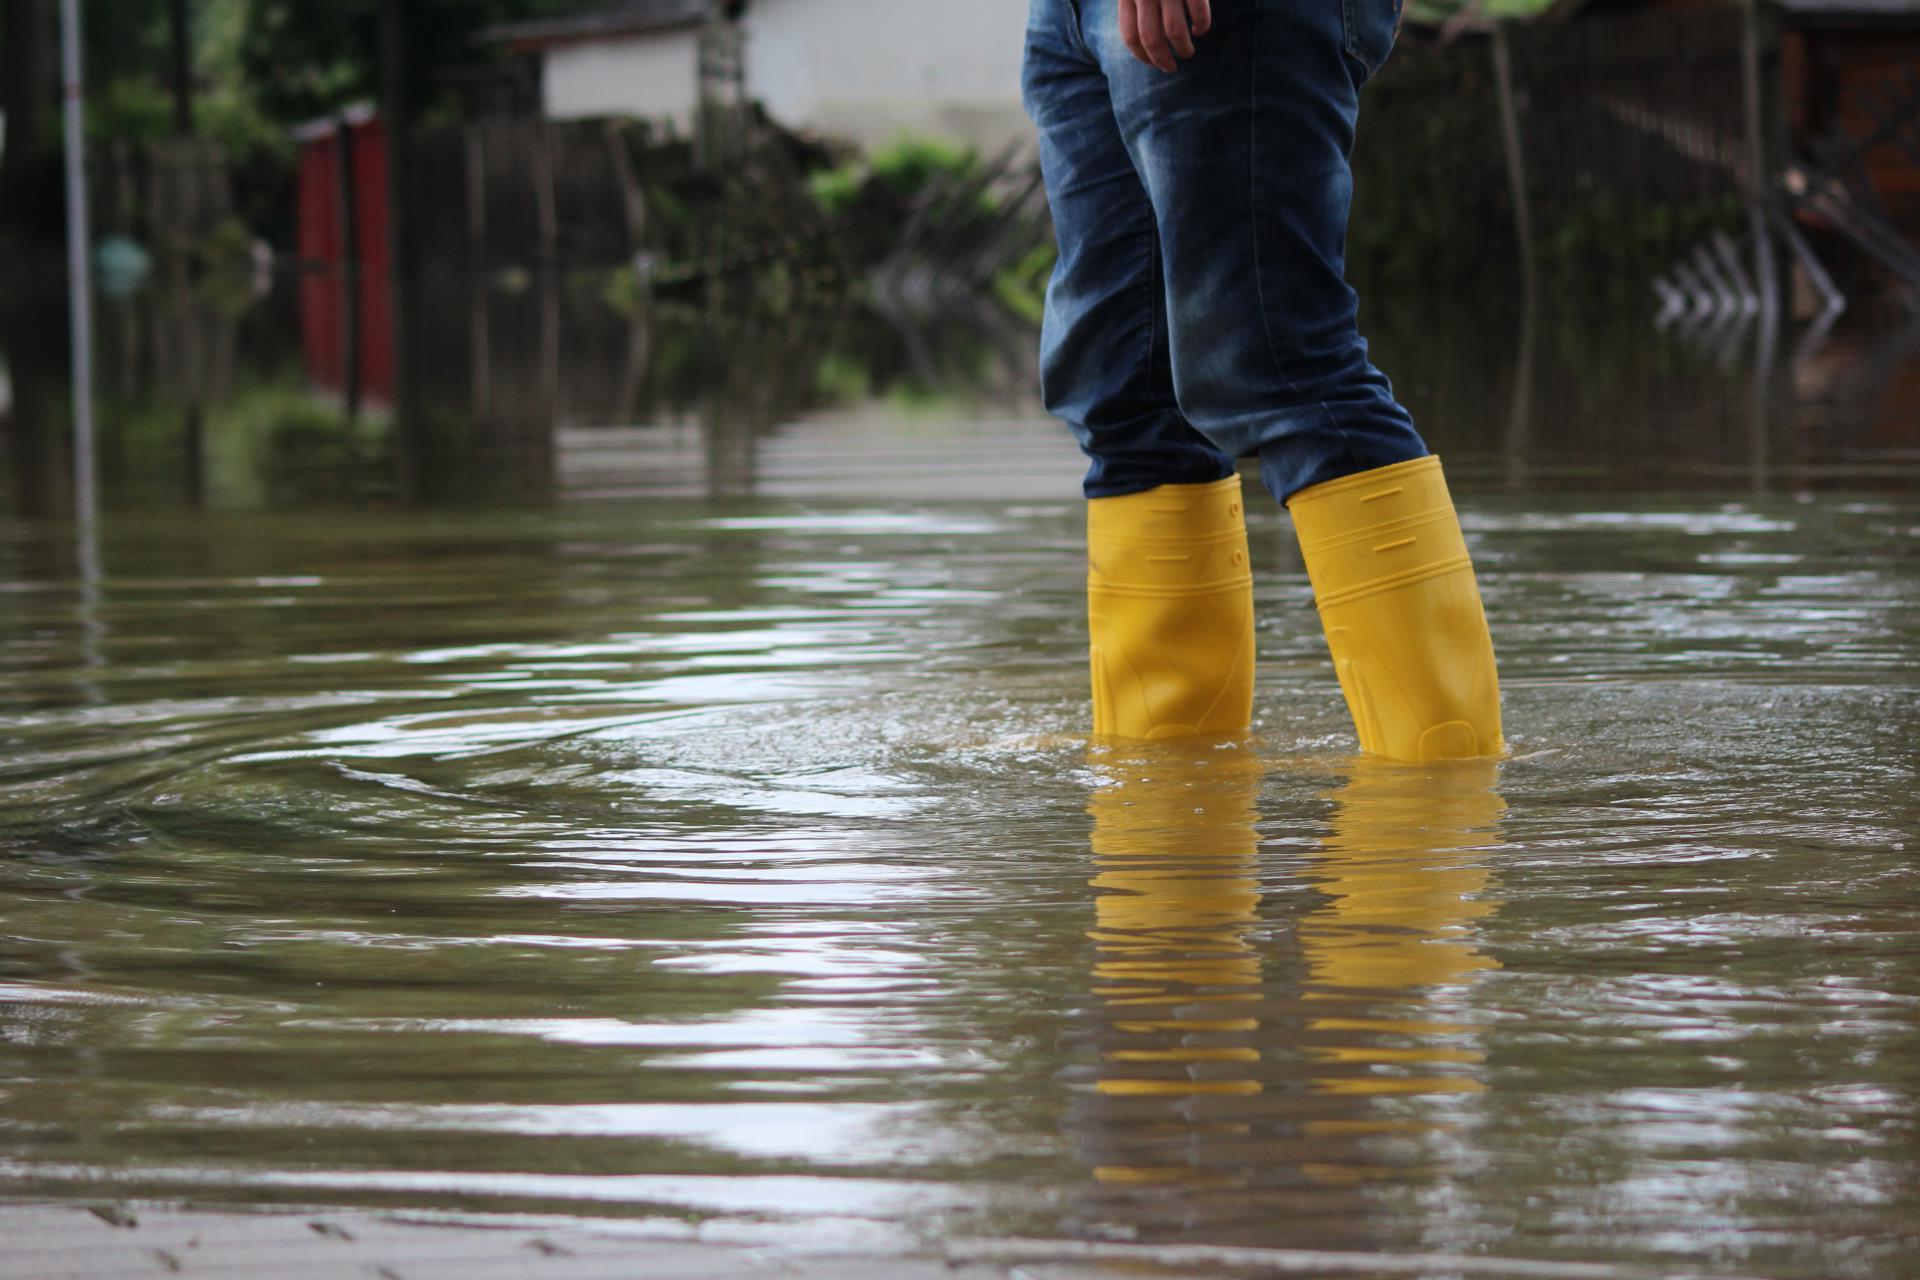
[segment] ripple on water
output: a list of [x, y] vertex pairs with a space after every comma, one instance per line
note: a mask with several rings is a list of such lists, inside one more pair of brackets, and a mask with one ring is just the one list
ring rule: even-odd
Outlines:
[[316, 521], [213, 545], [193, 526], [103, 549], [110, 569], [89, 622], [67, 583], [22, 576], [1, 634], [0, 806], [0, 1185], [49, 1193], [513, 1207], [1216, 1243], [1481, 1250], [1795, 1276], [1896, 1276], [1919, 1247], [1920, 952], [1912, 727], [1920, 721], [1920, 597], [1893, 531], [1915, 527], [1903, 503], [1589, 504], [1472, 503], [1466, 517], [1497, 629], [1515, 758], [1499, 766], [1395, 770], [1357, 761], [1284, 525], [1260, 519], [1260, 723], [1246, 742], [1091, 751], [1085, 742], [1078, 512], [1069, 508], [693, 508], [388, 522], [377, 548]]

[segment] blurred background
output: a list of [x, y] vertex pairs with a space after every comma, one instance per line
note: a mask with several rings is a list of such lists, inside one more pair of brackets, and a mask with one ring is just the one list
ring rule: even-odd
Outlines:
[[[763, 452], [818, 412], [1026, 423], [1043, 432], [1032, 349], [1053, 244], [1018, 87], [1025, 0], [939, 5], [880, 0], [344, 0], [121, 0], [85, 13], [85, 163], [97, 294], [98, 481], [108, 507], [418, 504], [457, 499], [533, 501], [643, 489], [719, 495], [755, 493]], [[1920, 278], [1920, 8], [1903, 0], [1424, 2], [1409, 7], [1397, 53], [1367, 90], [1349, 261], [1378, 360], [1456, 470], [1505, 485], [1807, 487], [1907, 483], [1920, 476], [1920, 378], [1913, 321]], [[57, 514], [73, 504], [56, 0], [0, 2], [0, 505], [18, 514]], [[1077, 461], [1065, 452], [1043, 490], [1065, 494]]]

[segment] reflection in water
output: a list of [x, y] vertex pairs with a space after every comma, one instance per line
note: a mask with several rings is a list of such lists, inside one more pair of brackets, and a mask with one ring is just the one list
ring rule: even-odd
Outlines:
[[[1060, 1233], [1245, 1245], [1435, 1249], [1809, 1280], [1909, 1280], [1920, 1205], [1920, 912], [1915, 906], [1914, 736], [1920, 705], [1920, 503], [1911, 498], [1483, 497], [1472, 503], [1519, 754], [1498, 769], [1386, 770], [1346, 761], [1351, 732], [1298, 567], [1263, 575], [1258, 747], [1101, 754], [1090, 860], [1085, 670], [1083, 512], [1068, 502], [1021, 504], [983, 499], [671, 502], [503, 511], [109, 515], [92, 644], [68, 525], [0, 520], [0, 1188], [11, 1195], [138, 1196], [706, 1218], [709, 1229]], [[923, 447], [922, 422], [900, 416], [896, 439]]]
[[1316, 1090], [1355, 1095], [1476, 1091], [1483, 1087], [1475, 1074], [1444, 1070], [1444, 1064], [1478, 1065], [1485, 1056], [1471, 1041], [1473, 1026], [1441, 1012], [1479, 973], [1498, 966], [1478, 948], [1472, 926], [1495, 906], [1486, 896], [1485, 832], [1504, 810], [1494, 786], [1496, 763], [1480, 759], [1416, 770], [1363, 757], [1352, 761], [1350, 777], [1333, 793], [1338, 808], [1313, 877], [1329, 902], [1303, 917], [1296, 932], [1307, 963], [1309, 1007], [1325, 1008], [1307, 1023]]
[[[1027, 428], [1039, 424], [1032, 331], [1022, 322], [987, 304], [909, 320], [842, 298], [741, 315], [653, 302], [611, 306], [600, 281], [564, 278], [428, 280], [405, 295], [412, 319], [398, 345], [390, 325], [372, 323], [393, 304], [385, 284], [312, 273], [260, 300], [227, 298], [216, 289], [165, 278], [139, 297], [114, 301], [100, 316], [102, 490], [108, 509], [184, 507], [255, 510], [379, 503], [426, 507], [489, 500], [679, 495], [717, 498], [767, 493], [758, 469], [768, 442], [813, 412], [880, 406], [893, 419], [938, 412], [991, 421], [1020, 413]], [[0, 297], [0, 490], [0, 510], [37, 515], [64, 512], [72, 494], [64, 354], [57, 301]]]
[[[1445, 1170], [1417, 1149], [1419, 1136], [1450, 1127], [1438, 1104], [1446, 1095], [1482, 1089], [1476, 1019], [1463, 1009], [1462, 989], [1496, 965], [1478, 946], [1474, 924], [1489, 911], [1484, 833], [1503, 811], [1491, 760], [1424, 769], [1355, 758], [1332, 793], [1331, 831], [1299, 874], [1323, 899], [1294, 920], [1291, 946], [1262, 918], [1256, 806], [1267, 765], [1240, 745], [1173, 744], [1112, 749], [1099, 763], [1104, 779], [1090, 801], [1096, 896], [1092, 993], [1099, 1007], [1092, 1077], [1070, 1110], [1070, 1135], [1101, 1190], [1089, 1200], [1089, 1231], [1138, 1238], [1248, 1238], [1275, 1244], [1276, 1230], [1303, 1230], [1315, 1242], [1380, 1243], [1357, 1191], [1373, 1181], [1426, 1179]], [[1312, 1215], [1323, 1211], [1341, 1215], [1337, 1229]]]
[[[954, 455], [995, 457], [1013, 435], [1050, 449], [1060, 462], [1035, 493], [1072, 493], [1077, 456], [1039, 406], [1032, 328], [988, 303], [909, 318], [839, 298], [749, 313], [607, 299], [604, 279], [538, 278], [432, 279], [409, 291], [402, 347], [382, 324], [341, 325], [344, 305], [301, 309], [301, 298], [347, 296], [341, 280], [314, 276], [256, 299], [167, 279], [101, 313], [101, 441], [106, 508], [185, 506], [253, 510], [379, 502], [423, 507], [490, 499], [847, 496], [832, 458], [850, 451], [886, 463], [891, 487], [953, 493], [939, 475]], [[1378, 357], [1456, 479], [1467, 487], [1632, 489], [1675, 482], [1759, 491], [1911, 481], [1920, 398], [1912, 357], [1920, 328], [1841, 330], [1791, 359], [1741, 347], [1738, 361], [1632, 316], [1608, 323], [1540, 312], [1465, 325], [1444, 299], [1398, 299], [1371, 324]], [[68, 421], [57, 303], [0, 297], [0, 362], [12, 392], [0, 409], [0, 487], [14, 512], [52, 514], [67, 505]], [[960, 441], [931, 457], [901, 424], [945, 418]], [[350, 360], [341, 343], [366, 347]]]
[[[1110, 1097], [1186, 1097], [1198, 1094], [1257, 1093], [1261, 1087], [1249, 1064], [1259, 1062], [1259, 1051], [1245, 1043], [1261, 1026], [1256, 1018], [1183, 1015], [1181, 1007], [1203, 992], [1212, 1006], [1257, 1001], [1261, 962], [1250, 939], [1259, 900], [1254, 871], [1259, 761], [1246, 751], [1235, 748], [1205, 755], [1175, 754], [1112, 761], [1113, 782], [1096, 791], [1088, 808], [1094, 820], [1092, 844], [1096, 866], [1095, 993], [1115, 1019], [1096, 1089]], [[1102, 1165], [1096, 1172], [1106, 1181], [1138, 1181], [1185, 1172], [1164, 1166]]]
[[1094, 909], [1092, 1080], [1069, 1103], [1066, 1124], [1079, 1159], [1091, 1166], [1097, 1189], [1087, 1196], [1085, 1231], [1128, 1238], [1174, 1237], [1182, 1234], [1207, 1198], [1241, 1195], [1257, 1176], [1238, 1152], [1255, 1130], [1241, 1114], [1198, 1114], [1192, 1107], [1202, 1099], [1249, 1099], [1263, 1093], [1261, 957], [1258, 942], [1255, 820], [1263, 765], [1244, 747], [1178, 743], [1119, 746], [1098, 763], [1106, 777], [1091, 797]]
[[[987, 1230], [1308, 1247], [1438, 1247], [1809, 1280], [1911, 1277], [1920, 1213], [1920, 912], [1914, 908], [1920, 505], [1904, 494], [1727, 498], [1726, 486], [1910, 481], [1920, 385], [1902, 346], [1835, 343], [1794, 367], [1796, 416], [1759, 424], [1724, 392], [1750, 384], [1686, 353], [1542, 328], [1528, 422], [1502, 421], [1504, 353], [1459, 351], [1469, 327], [1418, 323], [1379, 347], [1455, 470], [1525, 483], [1469, 501], [1521, 756], [1431, 771], [1345, 762], [1351, 732], [1279, 513], [1257, 520], [1263, 660], [1260, 749], [1156, 747], [1099, 756], [1089, 868], [1084, 723], [1083, 542], [1073, 451], [1030, 403], [1031, 338], [907, 340], [884, 319], [615, 314], [592, 297], [502, 290], [424, 305], [407, 423], [366, 404], [357, 425], [315, 391], [274, 299], [219, 323], [207, 306], [113, 308], [102, 318], [104, 507], [97, 576], [72, 536], [61, 325], [0, 306], [0, 916], [0, 1185], [11, 1195], [144, 1195], [703, 1217], [717, 1229]], [[418, 512], [478, 494], [648, 500]]]

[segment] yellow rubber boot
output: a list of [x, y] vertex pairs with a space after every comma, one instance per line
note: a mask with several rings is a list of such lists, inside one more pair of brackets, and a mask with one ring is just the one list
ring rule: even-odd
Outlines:
[[1239, 477], [1234, 476], [1208, 485], [1166, 485], [1141, 493], [1088, 501], [1088, 594], [1095, 735], [1156, 740], [1203, 733], [1240, 734], [1250, 725], [1253, 681], [1253, 617], [1251, 580]]
[[1429, 456], [1348, 476], [1299, 491], [1288, 500], [1327, 639], [1363, 751], [1407, 761], [1498, 755], [1503, 748], [1494, 653], [1472, 567], [1438, 458]]

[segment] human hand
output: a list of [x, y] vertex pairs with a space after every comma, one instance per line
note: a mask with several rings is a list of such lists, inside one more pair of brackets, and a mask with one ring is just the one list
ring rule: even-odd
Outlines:
[[1164, 72], [1172, 73], [1179, 67], [1176, 58], [1191, 58], [1195, 55], [1194, 38], [1205, 35], [1211, 25], [1211, 0], [1117, 0], [1120, 31], [1124, 43], [1137, 59]]

